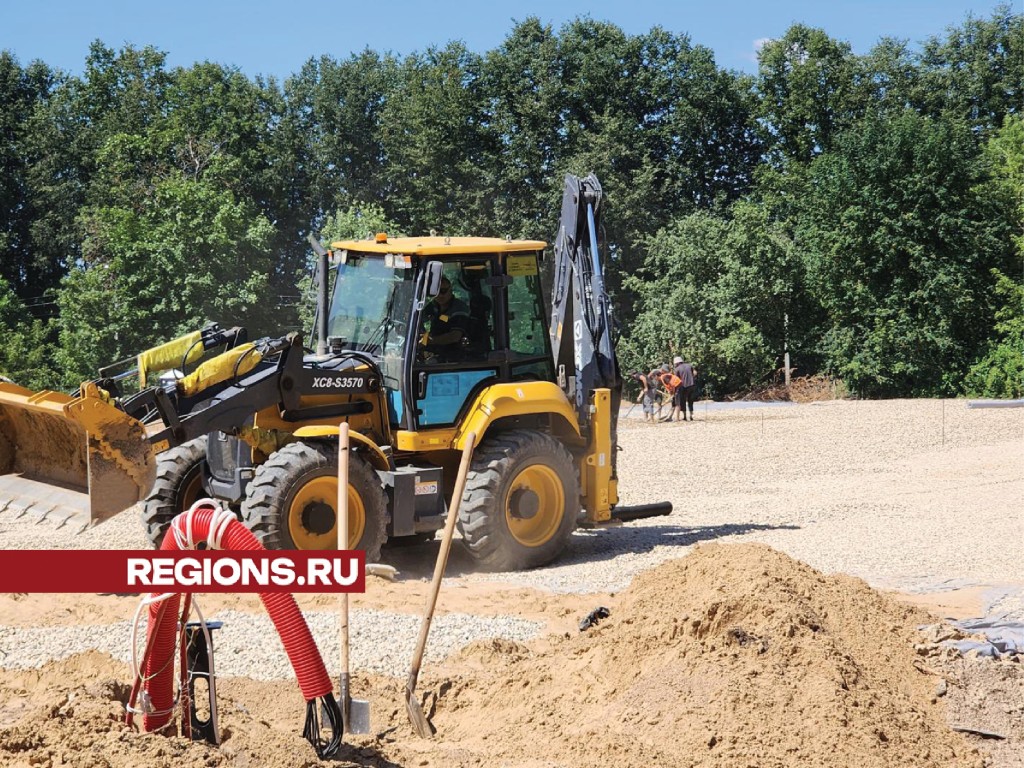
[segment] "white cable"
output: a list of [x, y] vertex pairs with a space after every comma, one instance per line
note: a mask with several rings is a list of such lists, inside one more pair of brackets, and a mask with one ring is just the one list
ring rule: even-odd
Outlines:
[[[178, 550], [195, 550], [197, 543], [194, 538], [194, 516], [200, 507], [212, 507], [213, 511], [207, 542], [212, 549], [221, 549], [221, 541], [232, 521], [236, 520], [234, 513], [223, 507], [214, 499], [204, 498], [193, 503], [187, 511], [176, 516], [169, 527]], [[164, 593], [141, 598], [133, 619], [131, 633], [131, 661], [134, 678], [140, 681], [139, 696], [143, 703], [141, 709], [127, 705], [125, 709], [136, 714], [161, 716], [175, 710], [181, 694], [180, 687], [169, 710], [153, 711], [148, 691], [142, 686], [166, 668], [166, 664], [147, 678], [142, 677], [138, 656], [138, 629], [142, 610], [150, 605], [164, 601], [179, 593]], [[207, 653], [212, 687], [213, 672], [212, 638], [204, 617], [194, 597], [191, 602], [196, 609], [207, 644]], [[178, 627], [178, 643], [182, 641], [185, 631], [185, 622]], [[174, 652], [168, 661], [173, 664]]]
[[202, 498], [194, 502], [186, 512], [185, 514], [192, 514], [200, 507], [207, 506], [212, 507], [215, 509], [220, 509], [222, 508], [217, 500], [210, 498]]
[[222, 549], [222, 539], [230, 525], [238, 520], [230, 510], [217, 506], [214, 510], [210, 525], [210, 532], [207, 538], [209, 546], [213, 549]]
[[[138, 667], [137, 648], [137, 633], [139, 618], [143, 608], [149, 605], [163, 601], [178, 593], [165, 593], [141, 599], [136, 611], [132, 626], [132, 636], [131, 640], [132, 654], [132, 666], [135, 679], [139, 681], [139, 688], [138, 695], [141, 702], [141, 707], [134, 707], [126, 703], [125, 710], [134, 714], [140, 714], [146, 716], [160, 716], [171, 713], [177, 707], [181, 694], [180, 687], [174, 696], [169, 708], [164, 710], [154, 710], [148, 689], [143, 686], [162, 672], [169, 664], [173, 664], [175, 653], [170, 654], [167, 662], [158, 670], [148, 677], [143, 677]], [[179, 623], [178, 630], [179, 643], [184, 633], [184, 625]]]
[[196, 549], [196, 543], [193, 535], [194, 515], [197, 509], [202, 506], [212, 506], [217, 509], [216, 501], [208, 498], [198, 500], [186, 511], [176, 517], [172, 522], [172, 529], [175, 533], [175, 540], [179, 550]]

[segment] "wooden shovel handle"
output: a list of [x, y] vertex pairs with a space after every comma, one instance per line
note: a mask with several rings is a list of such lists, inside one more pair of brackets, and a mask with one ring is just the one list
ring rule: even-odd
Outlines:
[[[349, 424], [345, 422], [339, 426], [338, 489], [336, 522], [337, 536], [337, 549], [340, 551], [349, 549], [348, 502], [349, 455]], [[341, 652], [341, 687], [342, 707], [346, 709], [348, 702], [349, 654], [349, 593], [341, 593], [340, 608], [340, 634], [339, 641]], [[346, 723], [348, 713], [345, 709]]]
[[425, 605], [424, 614], [413, 658], [407, 688], [408, 692], [414, 690], [422, 660], [443, 575], [446, 568], [455, 526], [476, 439], [476, 432], [469, 432], [466, 437], [458, 474], [452, 496], [452, 501], [447, 514], [446, 522], [435, 567], [429, 594]]

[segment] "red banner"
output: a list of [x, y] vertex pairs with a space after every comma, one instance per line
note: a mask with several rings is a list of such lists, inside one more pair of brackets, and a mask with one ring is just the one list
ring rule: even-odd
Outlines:
[[128, 550], [2, 550], [0, 554], [0, 592], [45, 593], [155, 593], [174, 592], [214, 593], [333, 593], [365, 591], [365, 551], [235, 551], [213, 550], [164, 551]]

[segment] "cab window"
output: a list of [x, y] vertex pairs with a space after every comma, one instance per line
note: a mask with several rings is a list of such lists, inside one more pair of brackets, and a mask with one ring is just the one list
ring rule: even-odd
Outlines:
[[514, 359], [525, 359], [541, 357], [549, 357], [549, 341], [545, 332], [545, 312], [541, 292], [540, 277], [536, 254], [510, 255], [506, 263], [506, 270], [509, 277], [508, 298], [509, 338], [510, 350]]

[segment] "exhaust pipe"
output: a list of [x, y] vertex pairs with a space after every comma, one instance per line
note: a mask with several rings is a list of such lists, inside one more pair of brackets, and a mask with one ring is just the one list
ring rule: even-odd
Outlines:
[[316, 328], [316, 355], [325, 355], [328, 350], [328, 307], [329, 297], [328, 292], [330, 252], [324, 248], [312, 233], [306, 237], [318, 258], [317, 265], [318, 284], [317, 289]]
[[673, 508], [671, 502], [660, 502], [660, 503], [637, 505], [626, 507], [616, 507], [612, 512], [612, 518], [625, 523], [643, 519], [661, 516], [666, 516], [670, 514]]

